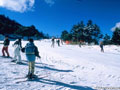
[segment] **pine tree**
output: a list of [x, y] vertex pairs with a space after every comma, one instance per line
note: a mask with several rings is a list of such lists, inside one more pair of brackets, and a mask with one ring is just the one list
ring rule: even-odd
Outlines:
[[69, 33], [65, 31], [64, 30], [64, 34], [62, 31], [62, 36], [63, 38], [65, 33], [66, 33], [65, 37], [66, 36], [73, 39], [71, 40], [74, 42], [86, 41], [84, 42], [90, 43], [95, 42], [93, 43], [98, 44], [98, 40], [103, 36], [101, 33], [100, 29], [97, 25], [92, 23], [92, 20], [88, 20], [87, 26], [86, 24], [85, 26], [83, 21], [82, 21], [79, 23], [75, 25], [74, 24], [70, 32], [71, 33]]
[[71, 40], [72, 39], [72, 35], [67, 32], [69, 31], [65, 30], [64, 30], [61, 35], [61, 39], [65, 41], [67, 40]]
[[107, 34], [106, 33], [104, 37], [103, 40], [104, 38], [103, 43], [106, 45], [111, 44], [110, 36]]
[[120, 28], [116, 28], [114, 32], [113, 31], [112, 42], [113, 44], [120, 45]]

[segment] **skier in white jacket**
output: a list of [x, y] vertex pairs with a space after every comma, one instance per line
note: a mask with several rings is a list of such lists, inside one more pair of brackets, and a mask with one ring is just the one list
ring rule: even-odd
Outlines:
[[21, 39], [18, 39], [13, 45], [15, 49], [14, 50], [14, 58], [13, 62], [17, 62], [15, 63], [20, 64], [22, 63], [21, 60], [21, 56], [20, 52], [22, 47], [21, 44]]

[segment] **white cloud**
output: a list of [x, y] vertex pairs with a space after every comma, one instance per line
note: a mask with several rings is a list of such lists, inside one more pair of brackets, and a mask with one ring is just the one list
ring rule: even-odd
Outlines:
[[[32, 10], [33, 6], [34, 6], [35, 0], [0, 0], [0, 7], [5, 8], [9, 10], [15, 11], [18, 12], [24, 12], [28, 10]], [[52, 6], [55, 2], [55, 0], [44, 0], [48, 5]]]
[[5, 8], [9, 10], [11, 10], [19, 12], [24, 12], [24, 11], [32, 9], [33, 6], [35, 2], [35, 0], [0, 0], [0, 7]]
[[45, 2], [51, 6], [56, 2], [53, 0], [44, 0]]
[[116, 27], [117, 28], [120, 28], [120, 22], [116, 23], [116, 25], [110, 30], [114, 31]]

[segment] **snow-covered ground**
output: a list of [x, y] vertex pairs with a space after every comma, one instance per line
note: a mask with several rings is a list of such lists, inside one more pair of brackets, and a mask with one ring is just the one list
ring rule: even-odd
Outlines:
[[[95, 90], [93, 89], [102, 90], [120, 90], [120, 46], [106, 46], [104, 47], [105, 51], [104, 53], [100, 52], [100, 50], [99, 46], [82, 46], [81, 48], [76, 45], [65, 45], [65, 44], [60, 47], [59, 48], [56, 44], [54, 48], [51, 48], [51, 44], [50, 40], [44, 40], [40, 41], [35, 41], [36, 46], [38, 46], [40, 52], [41, 58], [42, 56], [41, 60], [36, 58], [36, 62], [35, 73], [39, 77], [43, 77], [45, 78], [41, 78], [34, 81], [29, 81], [17, 83], [15, 82], [19, 81], [18, 77], [23, 77], [27, 74], [28, 70], [28, 66], [26, 61], [27, 61], [24, 53], [21, 53], [22, 58], [22, 62], [25, 64], [19, 65], [12, 62], [11, 63], [11, 59], [5, 58], [0, 57], [0, 90]], [[15, 42], [11, 42], [9, 49], [10, 54], [13, 58], [14, 54], [14, 47], [11, 45]], [[27, 42], [28, 41], [24, 41], [22, 43], [24, 47]], [[2, 49], [2, 45], [0, 45], [0, 50]], [[2, 55], [1, 51], [0, 55]]]

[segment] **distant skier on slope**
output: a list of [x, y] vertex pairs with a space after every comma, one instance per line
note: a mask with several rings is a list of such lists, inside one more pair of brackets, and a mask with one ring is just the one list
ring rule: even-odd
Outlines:
[[[13, 45], [15, 47], [15, 50], [14, 50], [14, 60], [12, 60], [12, 62], [16, 62], [17, 64], [21, 64], [22, 62], [21, 62], [21, 55], [20, 52], [22, 47], [21, 39], [18, 39]], [[18, 59], [17, 58], [18, 58]], [[17, 61], [17, 62], [16, 61]]]
[[10, 39], [9, 41], [8, 36], [5, 36], [5, 39], [3, 43], [4, 47], [3, 45], [2, 52], [4, 58], [5, 56], [5, 52], [6, 52], [8, 59], [10, 56], [8, 51], [8, 47], [10, 43]]
[[54, 49], [55, 39], [53, 36], [51, 41], [52, 41], [51, 47], [53, 47]]
[[63, 40], [61, 38], [61, 43], [63, 46]]
[[26, 44], [25, 48], [22, 49], [23, 53], [24, 51], [26, 55], [26, 57], [28, 61], [29, 68], [27, 77], [29, 78], [27, 79], [31, 79], [35, 77], [34, 73], [35, 63], [36, 56], [39, 58], [41, 58], [39, 54], [38, 48], [34, 45], [34, 43], [33, 39], [29, 39], [29, 43]]
[[58, 46], [60, 46], [60, 39], [58, 39], [57, 42]]
[[101, 52], [104, 52], [103, 45], [103, 41], [100, 41], [100, 44]]
[[81, 46], [83, 41], [81, 40], [80, 39], [79, 46], [80, 48]]

